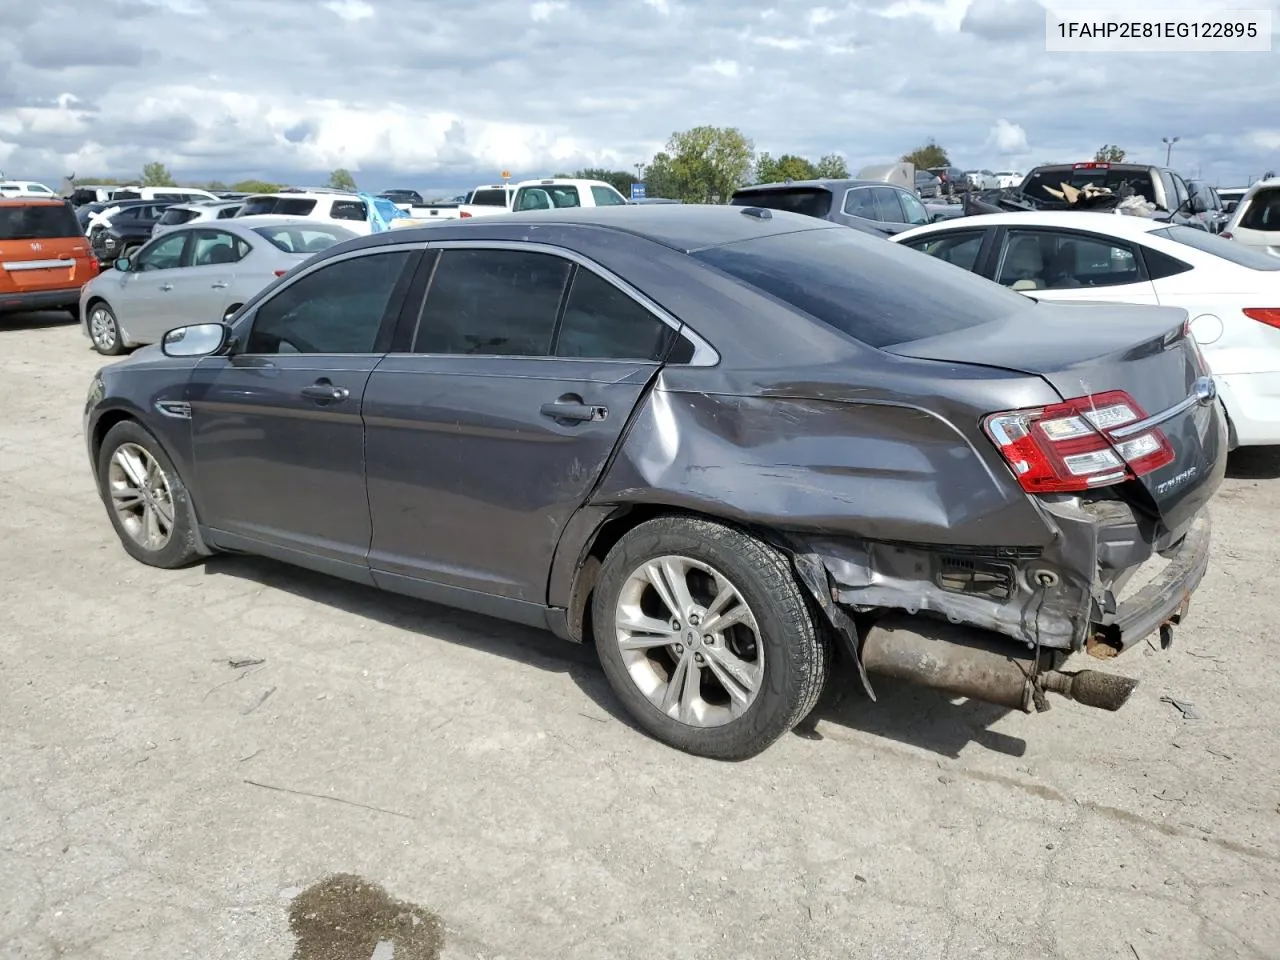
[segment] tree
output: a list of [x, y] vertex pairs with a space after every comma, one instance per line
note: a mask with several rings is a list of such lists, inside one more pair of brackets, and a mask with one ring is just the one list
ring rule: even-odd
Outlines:
[[816, 163], [816, 174], [819, 178], [830, 179], [847, 179], [850, 175], [845, 158], [838, 154], [826, 154]]
[[933, 168], [950, 166], [951, 162], [945, 150], [931, 138], [926, 143], [901, 156], [901, 161], [912, 163], [917, 170], [925, 170]]
[[631, 185], [638, 181], [634, 174], [626, 171], [614, 170], [608, 170], [604, 168], [586, 168], [578, 170], [573, 178], [602, 181], [608, 183], [625, 196], [629, 196]]
[[211, 192], [224, 192], [230, 190], [223, 182], [214, 179], [206, 184], [203, 188]]
[[175, 183], [170, 172], [164, 164], [159, 162], [152, 162], [145, 165], [142, 172], [141, 185], [146, 186], [174, 186]]
[[1103, 146], [1095, 153], [1094, 160], [1098, 162], [1120, 163], [1123, 162], [1127, 152], [1115, 145], [1108, 144]]
[[328, 181], [327, 186], [334, 189], [352, 192], [357, 191], [357, 185], [353, 176], [346, 168], [339, 168], [332, 171]]
[[277, 192], [283, 185], [254, 179], [248, 179], [232, 185], [231, 190], [235, 192], [249, 193], [249, 194], [272, 193]]
[[765, 151], [758, 155], [755, 165], [755, 183], [782, 182], [788, 180], [804, 180], [813, 179], [818, 176], [817, 168], [808, 160], [797, 155], [785, 154], [775, 159]]
[[679, 199], [687, 203], [727, 202], [732, 193], [747, 180], [752, 167], [753, 143], [736, 128], [719, 128], [704, 124], [687, 131], [673, 133], [664, 150], [656, 155], [649, 165], [646, 179], [647, 189], [652, 195]]

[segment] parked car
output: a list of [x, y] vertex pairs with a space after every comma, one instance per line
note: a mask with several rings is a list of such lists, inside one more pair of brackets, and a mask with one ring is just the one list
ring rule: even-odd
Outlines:
[[[143, 219], [158, 219], [164, 210], [178, 202], [174, 200], [135, 200], [113, 200], [100, 205], [92, 204], [80, 209], [89, 209], [85, 230], [86, 236], [93, 240], [95, 232], [106, 227], [111, 219], [122, 210], [137, 208], [144, 209]], [[80, 219], [79, 210], [76, 217]], [[92, 210], [97, 205], [97, 211]]]
[[98, 273], [98, 266], [77, 223], [71, 206], [59, 198], [20, 197], [0, 199], [0, 313], [46, 309], [75, 310], [81, 287]]
[[1248, 191], [1249, 187], [1231, 187], [1227, 188], [1215, 188], [1218, 194], [1223, 203], [1224, 211], [1229, 215], [1234, 212], [1238, 203]]
[[124, 188], [116, 185], [103, 185], [81, 184], [74, 187], [69, 198], [70, 202], [78, 209], [86, 205], [98, 203], [104, 203], [111, 200], [115, 192]]
[[1209, 232], [1215, 234], [1221, 233], [1230, 217], [1219, 194], [1213, 186], [1201, 179], [1192, 179], [1186, 181], [1190, 199], [1189, 209], [1193, 211], [1192, 216]]
[[[85, 440], [101, 498], [125, 551], [144, 564], [173, 569], [223, 549], [264, 555], [374, 586], [551, 630], [571, 641], [595, 643], [609, 684], [636, 722], [660, 740], [690, 752], [729, 760], [758, 754], [815, 707], [837, 647], [872, 677], [888, 675], [1021, 710], [1044, 709], [1048, 691], [1106, 710], [1122, 706], [1135, 682], [1118, 674], [1058, 669], [1071, 651], [1115, 654], [1179, 620], [1209, 561], [1208, 502], [1225, 474], [1225, 425], [1182, 309], [1095, 304], [1097, 334], [1080, 337], [1080, 306], [1036, 302], [923, 255], [810, 216], [714, 204], [665, 209], [611, 208], [559, 209], [385, 233], [336, 245], [255, 296], [227, 325], [188, 315], [160, 343], [94, 375], [85, 408]], [[1152, 576], [1142, 591], [1120, 595], [1131, 579]]]
[[1184, 179], [1172, 169], [1147, 165], [1088, 161], [1071, 164], [1042, 165], [1032, 169], [1017, 189], [1021, 197], [1039, 210], [1059, 210], [1067, 208], [1071, 204], [1048, 191], [1061, 191], [1062, 185], [1066, 184], [1078, 190], [1090, 185], [1107, 189], [1118, 195], [1130, 194], [1142, 197], [1157, 208], [1157, 217], [1166, 221], [1204, 229], [1204, 224], [1196, 219], [1199, 210]]
[[[984, 215], [910, 231], [893, 240], [1042, 300], [1157, 304], [1183, 308], [1191, 318], [1191, 329], [1215, 377], [1217, 390], [1229, 417], [1230, 445], [1280, 444], [1280, 282], [1280, 257], [1271, 257], [1200, 230], [1139, 217], [1094, 213], [1045, 212]], [[1081, 336], [1094, 336], [1093, 316], [1081, 316]]]
[[992, 171], [986, 169], [964, 170], [964, 176], [973, 189], [981, 190], [1000, 189], [1000, 184], [997, 175]]
[[915, 187], [918, 196], [922, 199], [933, 199], [940, 198], [944, 192], [942, 182], [937, 175], [925, 170], [917, 170], [914, 175]]
[[323, 190], [307, 190], [303, 191], [281, 191], [276, 193], [254, 195], [245, 199], [237, 216], [242, 217], [266, 215], [277, 216], [304, 217], [342, 226], [358, 234], [371, 233], [368, 205], [360, 196], [347, 192]]
[[516, 185], [504, 184], [478, 186], [470, 192], [466, 203], [459, 205], [456, 209], [456, 215], [460, 219], [510, 212], [517, 189]]
[[99, 262], [105, 265], [121, 257], [128, 257], [151, 239], [153, 228], [168, 208], [177, 201], [141, 201], [119, 209], [103, 222], [91, 222], [88, 238], [92, 249]]
[[417, 191], [412, 189], [394, 188], [382, 192], [379, 196], [405, 208], [424, 203], [423, 196]]
[[546, 178], [517, 183], [511, 203], [511, 210], [517, 212], [584, 207], [622, 206], [629, 202], [614, 186], [602, 181], [564, 178]]
[[208, 201], [186, 204], [175, 204], [167, 208], [153, 226], [151, 236], [159, 236], [180, 225], [198, 222], [232, 218], [237, 216], [243, 206], [243, 200], [222, 200], [218, 201]]
[[1012, 189], [1018, 187], [1024, 179], [1024, 174], [1013, 171], [997, 171], [994, 176], [996, 177], [996, 189]]
[[0, 199], [22, 197], [34, 197], [48, 199], [62, 199], [57, 192], [42, 183], [30, 181], [0, 180]]
[[941, 167], [930, 168], [927, 170], [939, 178], [946, 195], [950, 196], [970, 190], [970, 185], [963, 171], [956, 167], [945, 166]]
[[199, 200], [216, 200], [221, 198], [206, 190], [197, 188], [170, 186], [157, 187], [149, 186], [127, 186], [116, 189], [111, 198], [115, 200], [155, 200], [177, 202], [191, 202]]
[[732, 195], [730, 205], [756, 207], [795, 213], [826, 220], [879, 236], [891, 235], [915, 225], [929, 223], [933, 219], [914, 192], [882, 181], [844, 180], [816, 180], [756, 185], [741, 188]]
[[1280, 177], [1254, 183], [1239, 202], [1223, 231], [1222, 236], [1272, 255], [1280, 256]]
[[85, 286], [78, 299], [82, 330], [99, 353], [115, 356], [140, 345], [158, 342], [164, 332], [187, 318], [221, 319], [231, 315], [263, 288], [329, 246], [358, 236], [353, 231], [336, 225], [297, 218], [260, 216], [247, 219], [228, 219], [179, 225], [148, 243], [131, 256], [118, 259], [94, 281]]

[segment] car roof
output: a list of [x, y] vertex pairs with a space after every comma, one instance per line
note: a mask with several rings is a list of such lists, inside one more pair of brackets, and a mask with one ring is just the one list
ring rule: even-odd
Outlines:
[[973, 228], [996, 226], [1032, 226], [1087, 230], [1110, 234], [1135, 236], [1171, 226], [1168, 222], [1147, 217], [1121, 214], [1081, 211], [1026, 211], [961, 216], [921, 226], [905, 232], [916, 235], [935, 230]]
[[460, 221], [450, 220], [376, 233], [362, 238], [362, 245], [379, 245], [390, 235], [398, 242], [467, 239], [511, 239], [513, 232], [532, 243], [539, 240], [538, 231], [529, 227], [587, 228], [627, 233], [686, 253], [730, 243], [774, 235], [824, 229], [849, 230], [845, 226], [816, 218], [784, 211], [769, 210], [766, 218], [747, 213], [760, 207], [701, 204], [629, 204], [602, 207], [577, 207], [509, 214]]

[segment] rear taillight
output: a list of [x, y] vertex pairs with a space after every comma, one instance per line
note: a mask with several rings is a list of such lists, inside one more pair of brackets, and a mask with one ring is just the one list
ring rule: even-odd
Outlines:
[[1244, 308], [1243, 313], [1250, 318], [1265, 324], [1276, 328], [1280, 328], [1280, 308]]
[[999, 450], [1023, 488], [1032, 493], [1079, 491], [1117, 483], [1151, 472], [1173, 461], [1175, 454], [1166, 436], [1158, 427], [1117, 437], [1115, 431], [1145, 419], [1145, 411], [1124, 391], [1108, 391], [1043, 407], [992, 414], [983, 419], [983, 428]]

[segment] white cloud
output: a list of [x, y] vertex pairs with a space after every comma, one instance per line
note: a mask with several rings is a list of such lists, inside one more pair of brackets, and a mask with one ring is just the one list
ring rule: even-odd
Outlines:
[[666, 16], [670, 14], [671, 8], [669, 0], [644, 0], [644, 3], [649, 7], [655, 10], [661, 15]]
[[372, 5], [364, 0], [327, 0], [324, 7], [345, 21], [354, 22], [371, 18], [376, 14]]
[[554, 13], [567, 9], [568, 4], [562, 0], [540, 0], [537, 2], [533, 3], [530, 9], [530, 17], [535, 21], [545, 21]]
[[987, 138], [986, 145], [997, 153], [1004, 156], [1023, 155], [1029, 152], [1027, 134], [1022, 126], [1001, 118], [992, 127]]
[[808, 24], [812, 27], [817, 27], [830, 22], [836, 18], [836, 13], [830, 9], [825, 7], [817, 7], [809, 11], [807, 18]]

